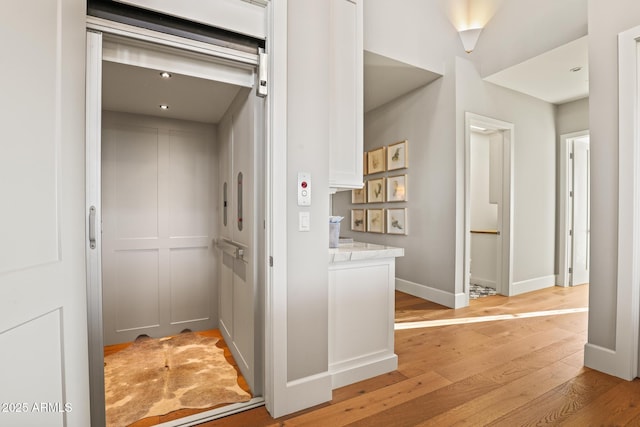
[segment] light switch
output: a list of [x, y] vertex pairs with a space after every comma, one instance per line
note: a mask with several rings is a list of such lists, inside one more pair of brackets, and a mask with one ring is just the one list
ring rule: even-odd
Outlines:
[[299, 212], [299, 231], [310, 231], [310, 212], [306, 211], [308, 212]]

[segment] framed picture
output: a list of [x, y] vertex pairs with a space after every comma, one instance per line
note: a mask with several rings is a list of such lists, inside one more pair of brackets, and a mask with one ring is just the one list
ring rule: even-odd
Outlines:
[[386, 148], [384, 147], [377, 148], [379, 149], [372, 150], [367, 153], [367, 170], [368, 174], [373, 174], [385, 171], [386, 162], [385, 164], [386, 157], [385, 156]]
[[361, 204], [366, 203], [366, 181], [365, 184], [362, 189], [352, 189], [352, 204]]
[[386, 202], [398, 202], [407, 201], [407, 175], [388, 176], [386, 180]]
[[366, 184], [367, 194], [367, 203], [383, 203], [385, 200], [385, 177], [380, 178], [368, 180]]
[[399, 142], [392, 144], [390, 144], [387, 151], [387, 170], [394, 170], [408, 168], [408, 141], [407, 140]]
[[368, 157], [367, 152], [364, 152], [363, 155], [363, 175], [368, 175], [368, 160], [367, 162]]
[[353, 231], [366, 232], [366, 213], [365, 209], [351, 209], [351, 230]]
[[367, 231], [375, 233], [384, 233], [385, 224], [384, 221], [384, 209], [367, 209], [366, 215]]
[[407, 235], [407, 208], [390, 208], [392, 209], [387, 209], [386, 228], [388, 234]]

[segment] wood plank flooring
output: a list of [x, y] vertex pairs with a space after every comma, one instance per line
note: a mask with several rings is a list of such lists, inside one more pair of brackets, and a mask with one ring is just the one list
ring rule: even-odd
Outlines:
[[[640, 380], [629, 382], [583, 367], [583, 347], [587, 338], [587, 313], [582, 312], [432, 327], [420, 327], [397, 330], [395, 334], [399, 366], [397, 371], [335, 390], [331, 402], [278, 419], [271, 418], [264, 407], [203, 424], [208, 427], [319, 426], [509, 426], [563, 425], [572, 426], [640, 426]], [[396, 296], [396, 322], [409, 326], [414, 322], [448, 319], [455, 319], [584, 308], [588, 306], [588, 284], [574, 288], [551, 288], [514, 297], [491, 296], [472, 301], [469, 307], [453, 310], [398, 292]]]

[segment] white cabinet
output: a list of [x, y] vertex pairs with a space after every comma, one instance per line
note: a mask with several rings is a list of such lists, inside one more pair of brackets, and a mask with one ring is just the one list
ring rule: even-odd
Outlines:
[[363, 183], [363, 53], [362, 0], [331, 0], [330, 57], [330, 169], [329, 186], [334, 189], [361, 188]]
[[403, 249], [367, 244], [356, 243], [352, 245], [330, 250], [329, 262], [329, 371], [334, 389], [395, 370], [397, 366], [397, 357], [394, 353], [395, 279], [395, 257], [404, 255]]

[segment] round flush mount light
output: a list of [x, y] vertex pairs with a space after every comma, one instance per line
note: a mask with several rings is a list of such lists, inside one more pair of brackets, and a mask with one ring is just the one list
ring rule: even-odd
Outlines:
[[572, 68], [568, 71], [573, 72], [574, 72], [574, 73], [582, 70], [583, 67], [579, 66]]
[[159, 73], [162, 78], [164, 79], [168, 79], [172, 77], [172, 74], [168, 72], [164, 71]]
[[168, 110], [169, 108], [169, 106], [165, 104], [161, 104], [160, 103], [159, 108], [163, 110]]

